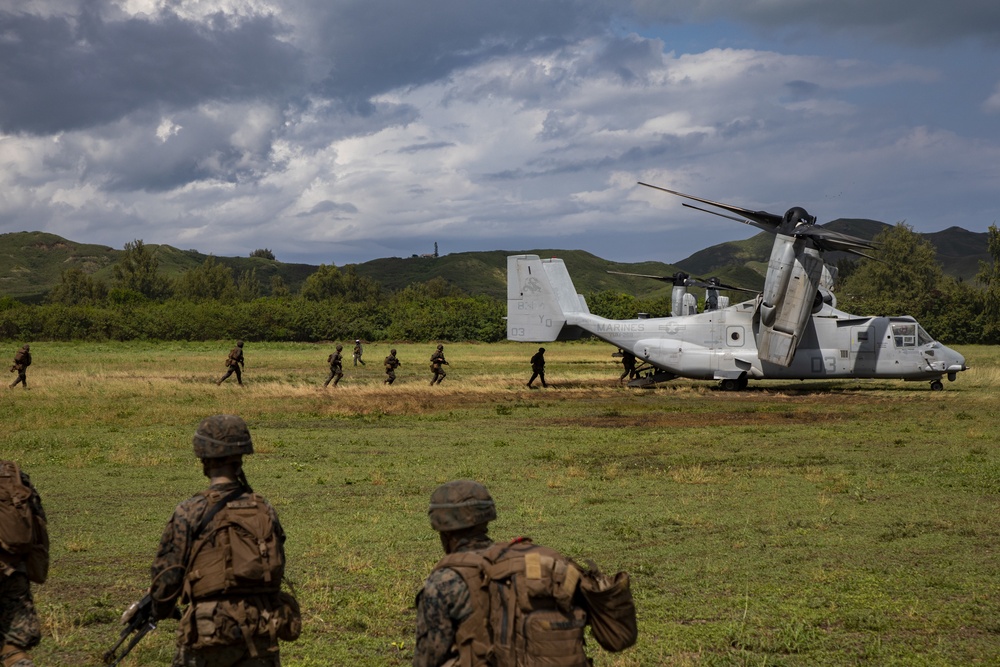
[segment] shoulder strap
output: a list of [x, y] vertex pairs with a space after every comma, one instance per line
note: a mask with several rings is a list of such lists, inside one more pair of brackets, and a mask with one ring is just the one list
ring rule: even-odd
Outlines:
[[231, 492], [222, 498], [207, 511], [203, 516], [192, 535], [192, 540], [197, 540], [216, 514], [227, 504], [249, 490], [241, 487]]
[[448, 568], [460, 575], [469, 590], [472, 613], [461, 622], [456, 629], [455, 643], [459, 656], [458, 664], [463, 666], [486, 664], [486, 658], [490, 651], [491, 641], [489, 625], [490, 600], [488, 588], [489, 580], [486, 569], [488, 562], [483, 556], [483, 552], [469, 551], [448, 554], [435, 565], [434, 570]]

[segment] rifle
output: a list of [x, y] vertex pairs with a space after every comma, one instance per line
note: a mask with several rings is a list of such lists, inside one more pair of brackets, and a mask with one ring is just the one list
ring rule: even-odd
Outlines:
[[[122, 622], [125, 627], [121, 632], [119, 641], [103, 655], [103, 663], [111, 667], [117, 667], [121, 662], [149, 632], [156, 629], [157, 623], [152, 614], [152, 597], [148, 593], [140, 600], [131, 604], [122, 617]], [[116, 654], [119, 648], [132, 633], [135, 633], [121, 654]], [[170, 616], [179, 618], [179, 611], [175, 608]]]

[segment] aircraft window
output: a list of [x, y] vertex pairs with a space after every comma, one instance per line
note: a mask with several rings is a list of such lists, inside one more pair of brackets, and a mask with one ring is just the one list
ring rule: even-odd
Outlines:
[[912, 347], [916, 346], [917, 340], [917, 325], [912, 323], [902, 323], [898, 324], [893, 324], [892, 327], [894, 342], [896, 347]]
[[857, 333], [857, 337], [858, 341], [867, 341], [868, 339], [868, 331], [866, 330], [864, 331], [860, 331]]
[[743, 340], [745, 332], [743, 327], [739, 326], [731, 326], [727, 328], [728, 339], [727, 344], [730, 347], [742, 347], [744, 344]]
[[935, 342], [933, 340], [922, 327], [918, 326], [917, 327], [918, 345], [922, 346], [930, 343]]

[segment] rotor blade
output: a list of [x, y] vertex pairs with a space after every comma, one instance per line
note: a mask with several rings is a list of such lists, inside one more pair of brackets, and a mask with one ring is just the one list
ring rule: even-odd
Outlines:
[[738, 287], [719, 282], [713, 283], [697, 279], [692, 280], [688, 280], [688, 285], [709, 289], [733, 291], [741, 291], [751, 293], [759, 293], [761, 290]]
[[721, 217], [739, 222], [743, 224], [751, 225], [768, 232], [772, 233], [776, 232], [774, 228], [751, 220], [735, 216], [733, 216], [703, 208], [684, 202], [682, 206]]
[[861, 250], [875, 249], [877, 245], [868, 240], [816, 226], [804, 226], [795, 231], [795, 236], [808, 237], [812, 240], [815, 246], [822, 250], [828, 250], [841, 251], [866, 256]]
[[614, 271], [608, 270], [607, 273], [612, 274], [646, 278], [668, 282], [674, 282], [674, 276], [660, 276]]
[[781, 225], [783, 219], [782, 216], [763, 211], [755, 211], [732, 205], [722, 203], [690, 195], [642, 182], [637, 184], [712, 206], [737, 214], [762, 225], [766, 225], [768, 229], [774, 231]]

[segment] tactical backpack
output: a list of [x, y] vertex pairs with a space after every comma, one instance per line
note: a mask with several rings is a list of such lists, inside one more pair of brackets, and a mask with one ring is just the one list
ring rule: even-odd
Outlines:
[[484, 551], [448, 554], [434, 569], [449, 568], [461, 575], [470, 592], [474, 612], [458, 626], [455, 640], [458, 651], [458, 667], [586, 667], [591, 664], [584, 651], [584, 628], [587, 623], [587, 613], [575, 600], [582, 571], [570, 560], [553, 550], [533, 543], [527, 538], [519, 538], [511, 542], [495, 544]]
[[195, 540], [192, 549], [186, 576], [185, 592], [188, 599], [193, 600], [214, 596], [236, 594], [266, 594], [279, 592], [285, 566], [282, 548], [266, 501], [256, 493], [247, 493], [241, 489], [230, 498], [217, 491], [204, 492], [212, 510], [220, 507]]
[[12, 566], [23, 563], [29, 580], [35, 583], [44, 583], [47, 577], [49, 560], [49, 540], [46, 521], [43, 516], [36, 512], [32, 500], [34, 493], [31, 487], [25, 483], [18, 465], [11, 461], [0, 461], [0, 560]]

